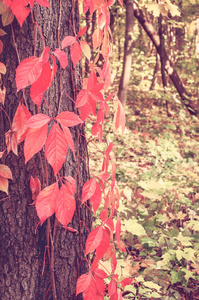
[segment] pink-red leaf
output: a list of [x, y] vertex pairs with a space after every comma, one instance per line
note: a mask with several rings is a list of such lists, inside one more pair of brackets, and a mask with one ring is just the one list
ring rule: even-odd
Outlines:
[[66, 140], [69, 146], [73, 152], [74, 156], [75, 154], [75, 152], [73, 139], [70, 131], [68, 127], [62, 127], [65, 135]]
[[91, 231], [88, 236], [86, 243], [86, 255], [90, 253], [96, 249], [98, 247], [102, 240], [103, 236], [103, 228], [102, 226], [98, 226], [98, 227]]
[[45, 152], [47, 160], [54, 170], [55, 176], [61, 168], [66, 158], [66, 153], [67, 155], [68, 148], [64, 133], [63, 132], [60, 128], [58, 124], [54, 123], [52, 128], [51, 129], [45, 145]]
[[31, 99], [36, 105], [40, 106], [43, 95], [43, 93], [47, 90], [51, 83], [51, 68], [49, 62], [48, 62], [43, 65], [42, 71], [39, 77], [36, 82], [33, 83], [31, 87], [30, 92]]
[[16, 70], [16, 79], [17, 91], [30, 85], [34, 83], [39, 77], [42, 71], [43, 64], [47, 62], [48, 58], [48, 55], [49, 47], [46, 47], [41, 57], [34, 57], [34, 56], [27, 58], [20, 63]]
[[82, 191], [82, 203], [83, 203], [89, 199], [94, 195], [96, 189], [96, 185], [97, 183], [95, 178], [93, 178], [91, 179], [84, 184]]
[[15, 131], [17, 135], [17, 142], [18, 144], [24, 140], [26, 131], [27, 129], [27, 122], [31, 116], [30, 112], [29, 111], [24, 105], [20, 103], [18, 106], [17, 110], [16, 110], [14, 118], [12, 124], [12, 131]]
[[85, 27], [81, 28], [80, 29], [78, 33], [78, 37], [80, 37], [86, 33], [87, 27], [86, 25]]
[[63, 184], [62, 185], [60, 190], [57, 196], [56, 202], [57, 204], [56, 216], [59, 222], [66, 228], [68, 224], [71, 220], [74, 214], [76, 207], [76, 202], [73, 195], [71, 185], [68, 183], [67, 185]]
[[55, 118], [61, 125], [63, 127], [61, 128], [66, 127], [70, 127], [75, 126], [79, 124], [83, 123], [81, 119], [80, 120], [79, 116], [72, 112], [66, 111], [62, 112]]
[[83, 292], [88, 289], [89, 286], [91, 281], [91, 277], [92, 277], [91, 273], [87, 274], [84, 274], [79, 277], [77, 281], [76, 291], [76, 295], [80, 294], [79, 293]]
[[79, 62], [82, 57], [82, 51], [80, 46], [78, 42], [76, 41], [71, 48], [71, 57], [74, 67], [75, 67], [78, 62]]
[[28, 120], [27, 125], [27, 127], [32, 128], [40, 128], [47, 124], [51, 119], [50, 117], [44, 114], [37, 114], [33, 116]]
[[41, 222], [42, 225], [43, 223], [43, 222], [55, 212], [56, 208], [56, 201], [59, 191], [58, 183], [56, 182], [42, 190], [39, 194], [36, 199], [36, 208], [37, 214]]
[[50, 4], [49, 4], [48, 0], [36, 0], [36, 2], [40, 5], [44, 7], [46, 7], [50, 8]]
[[63, 39], [62, 44], [62, 49], [75, 43], [76, 41], [76, 37], [74, 36], [67, 36]]
[[30, 128], [27, 133], [26, 136], [25, 140], [24, 149], [25, 163], [31, 159], [35, 154], [41, 150], [45, 143], [47, 136], [47, 134], [48, 124], [45, 125], [39, 128]]
[[96, 214], [97, 209], [98, 209], [100, 204], [102, 200], [101, 189], [97, 181], [96, 182], [96, 188], [94, 194], [91, 196], [90, 201], [94, 211]]
[[124, 109], [120, 101], [118, 100], [114, 102], [115, 113], [114, 116], [114, 121], [113, 130], [116, 131], [121, 125], [122, 131], [122, 133], [124, 133], [125, 125], [125, 116]]
[[56, 50], [52, 52], [58, 59], [62, 68], [65, 69], [67, 67], [68, 63], [68, 59], [66, 53], [58, 48], [56, 48]]
[[0, 176], [2, 176], [4, 178], [8, 179], [12, 179], [12, 173], [9, 167], [3, 164], [0, 164]]
[[115, 280], [113, 279], [112, 279], [109, 284], [108, 287], [108, 292], [109, 296], [113, 295], [117, 290], [117, 285]]
[[87, 90], [81, 90], [77, 96], [77, 97], [75, 105], [75, 109], [84, 105], [85, 105], [85, 104], [88, 100], [88, 94]]
[[107, 274], [105, 273], [106, 272], [100, 269], [95, 269], [94, 272], [95, 275], [100, 278], [103, 279], [107, 278]]
[[110, 243], [110, 230], [106, 227], [107, 228], [103, 228], [103, 237], [99, 245], [96, 249], [96, 256], [97, 260], [100, 260], [104, 255], [107, 251], [109, 247]]
[[88, 60], [90, 61], [91, 56], [91, 52], [90, 47], [85, 41], [80, 41], [80, 46], [82, 51]]
[[128, 278], [123, 279], [121, 282], [120, 282], [123, 288], [125, 288], [125, 286], [130, 285], [132, 281], [132, 279]]
[[0, 177], [0, 191], [6, 192], [8, 195], [8, 179], [1, 176]]
[[13, 0], [10, 5], [10, 7], [13, 13], [17, 19], [21, 27], [24, 21], [27, 17], [29, 14], [31, 10], [30, 8], [26, 7], [26, 2], [25, 4], [24, 0]]

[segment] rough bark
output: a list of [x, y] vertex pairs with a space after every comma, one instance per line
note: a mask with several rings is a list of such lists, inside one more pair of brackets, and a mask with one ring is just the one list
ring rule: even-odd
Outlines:
[[125, 39], [124, 50], [123, 67], [122, 74], [120, 80], [118, 95], [118, 97], [121, 102], [124, 107], [125, 107], [128, 88], [128, 83], [129, 83], [131, 67], [132, 57], [133, 41], [132, 37], [133, 33], [133, 14], [134, 16], [133, 9], [133, 5], [134, 1], [132, 0], [127, 0], [125, 1], [126, 5], [126, 24]]
[[[165, 61], [165, 69], [174, 85], [180, 96], [182, 102], [186, 107], [189, 112], [193, 115], [197, 115], [199, 112], [199, 107], [198, 100], [196, 101], [192, 101], [191, 99], [191, 95], [189, 95], [185, 88], [176, 71], [173, 67], [172, 63], [169, 58], [166, 52], [165, 48], [163, 48], [163, 53]], [[161, 53], [160, 42], [160, 38], [158, 34], [151, 23], [149, 21], [137, 4], [134, 1], [134, 15], [142, 26], [145, 31], [155, 46], [158, 53], [159, 54]]]
[[[83, 220], [90, 229], [91, 221], [90, 213], [79, 205], [78, 201], [83, 184], [88, 178], [88, 172], [86, 164], [81, 157], [87, 160], [87, 148], [86, 141], [82, 136], [84, 128], [75, 126], [71, 131], [75, 145], [75, 158], [69, 149], [66, 160], [60, 175], [75, 177], [77, 184], [76, 195], [77, 209], [71, 223], [68, 225], [78, 230], [78, 233], [66, 232], [60, 224], [56, 224], [54, 216], [50, 217], [50, 222], [46, 222], [35, 230], [39, 221], [35, 207], [32, 203], [32, 197], [29, 185], [31, 173], [35, 170], [32, 158], [25, 166], [23, 151], [23, 144], [19, 144], [19, 155], [17, 156], [11, 152], [1, 162], [9, 166], [13, 175], [13, 179], [9, 185], [9, 191], [10, 199], [0, 201], [0, 299], [5, 300], [19, 300], [66, 299], [70, 300], [77, 299], [82, 299], [82, 295], [76, 296], [76, 285], [77, 277], [87, 269], [83, 259], [82, 247], [85, 243], [88, 232], [79, 220]], [[75, 31], [78, 32], [79, 21], [78, 6], [77, 2], [69, 0], [61, 1], [50, 0], [51, 9], [35, 6], [33, 14], [43, 33], [46, 45], [52, 50], [59, 46], [59, 42], [67, 35], [73, 35], [73, 31], [69, 23], [70, 19]], [[51, 87], [45, 94], [54, 118], [58, 112], [65, 110], [74, 111], [74, 104], [65, 93], [74, 99], [80, 86], [79, 82], [70, 70], [72, 64], [69, 57], [69, 66], [64, 70], [58, 67], [57, 74]], [[19, 102], [22, 97], [22, 92], [16, 92], [15, 75], [15, 69], [19, 64], [10, 25], [3, 29], [8, 33], [3, 39], [4, 49], [1, 56], [1, 61], [7, 66], [7, 72], [3, 79], [3, 83], [7, 90], [5, 104], [5, 110], [12, 121]], [[20, 28], [16, 20], [12, 24], [19, 57], [21, 61], [26, 58], [34, 55], [34, 44], [36, 41], [36, 56], [41, 55], [43, 49], [41, 35], [32, 22], [31, 14]], [[46, 179], [42, 171], [41, 162], [43, 155], [37, 154], [35, 158], [36, 172], [42, 183], [42, 189], [46, 184]], [[0, 115], [0, 141], [4, 140], [4, 135], [10, 128], [8, 119], [4, 113]], [[47, 223], [51, 233], [55, 232], [55, 237], [53, 243], [50, 242], [50, 249], [51, 263], [49, 259], [47, 244]], [[30, 101], [29, 89], [26, 89], [26, 99], [27, 105], [32, 114], [37, 112], [36, 106]], [[52, 169], [49, 165], [47, 171], [49, 184], [55, 181]], [[41, 113], [49, 114], [47, 107], [44, 103], [40, 108]], [[78, 78], [81, 77], [81, 67], [79, 63], [75, 69]], [[60, 7], [61, 2], [61, 13], [60, 32], [58, 26]], [[55, 280], [55, 290], [53, 294], [52, 273]], [[1, 142], [0, 147], [1, 152], [5, 148]], [[4, 198], [5, 194], [0, 192], [0, 199]], [[54, 268], [54, 274], [50, 269]], [[52, 258], [54, 255], [54, 263]]]

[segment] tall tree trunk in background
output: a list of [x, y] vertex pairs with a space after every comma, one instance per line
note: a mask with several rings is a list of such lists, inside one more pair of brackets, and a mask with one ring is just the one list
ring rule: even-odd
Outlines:
[[153, 74], [152, 82], [151, 83], [150, 90], [154, 90], [155, 88], [155, 86], [157, 81], [159, 68], [160, 58], [158, 53], [156, 51], [156, 62]]
[[[186, 107], [189, 112], [193, 115], [197, 115], [199, 112], [199, 106], [198, 99], [194, 99], [194, 101], [190, 100], [191, 96], [187, 92], [175, 69], [173, 67], [172, 63], [169, 58], [166, 52], [165, 48], [164, 47], [163, 51], [165, 59], [165, 69], [179, 94], [182, 102]], [[149, 36], [157, 50], [158, 54], [160, 54], [160, 38], [158, 34], [152, 24], [151, 24], [146, 16], [135, 2], [134, 3], [134, 15], [142, 26], [147, 34]]]
[[123, 65], [123, 69], [122, 74], [120, 80], [118, 95], [118, 97], [121, 102], [123, 106], [125, 106], [130, 76], [132, 57], [133, 41], [132, 37], [133, 33], [133, 23], [134, 25], [133, 16], [134, 16], [133, 5], [134, 1], [132, 0], [127, 0], [125, 1], [126, 7], [126, 26], [125, 37], [124, 52]]
[[[61, 176], [73, 176], [76, 180], [76, 190], [77, 210], [69, 226], [77, 230], [77, 233], [66, 231], [55, 220], [54, 216], [36, 229], [39, 220], [37, 216], [35, 207], [32, 203], [32, 196], [30, 188], [30, 176], [36, 172], [42, 184], [42, 190], [47, 183], [41, 167], [41, 160], [44, 164], [43, 155], [35, 155], [34, 164], [32, 159], [25, 165], [22, 143], [19, 145], [18, 156], [11, 152], [0, 162], [10, 166], [14, 179], [10, 182], [9, 189], [10, 198], [0, 201], [0, 300], [20, 300], [65, 299], [69, 300], [82, 299], [82, 295], [76, 296], [76, 285], [77, 277], [87, 269], [83, 259], [82, 246], [84, 246], [88, 232], [82, 224], [85, 223], [89, 229], [91, 225], [90, 213], [79, 205], [78, 200], [80, 196], [82, 185], [88, 180], [88, 172], [86, 164], [87, 158], [87, 145], [85, 140], [83, 127], [76, 126], [70, 130], [75, 143], [75, 157], [69, 149], [65, 163], [60, 172]], [[13, 37], [10, 25], [3, 29], [8, 33], [3, 37], [4, 49], [1, 55], [1, 61], [7, 66], [7, 71], [3, 79], [3, 84], [7, 90], [5, 102], [5, 111], [12, 121], [22, 95], [21, 91], [17, 93], [15, 81], [15, 70], [19, 63], [15, 45], [15, 41], [20, 61], [34, 55], [34, 42], [36, 46], [36, 56], [42, 55], [43, 47], [41, 37], [29, 14], [21, 29], [16, 20], [12, 23], [14, 35]], [[59, 1], [50, 0], [51, 9], [38, 7], [34, 8], [33, 14], [44, 35], [45, 43], [54, 51], [66, 35], [74, 35], [70, 22], [78, 33], [79, 21], [78, 2], [69, 0]], [[67, 95], [75, 99], [77, 90], [81, 88], [79, 82], [71, 71], [72, 63], [69, 56], [69, 66], [65, 69], [58, 68], [55, 78], [49, 90], [45, 94], [54, 118], [62, 110], [74, 111], [74, 104]], [[4, 140], [4, 135], [10, 128], [7, 115], [0, 113], [0, 140]], [[26, 88], [26, 101], [29, 109], [33, 114], [37, 110], [36, 106], [30, 101], [29, 88]], [[48, 165], [47, 170], [49, 186], [55, 179], [52, 168]], [[81, 67], [78, 63], [75, 69], [77, 78], [81, 77]], [[41, 113], [50, 114], [45, 103], [40, 108]], [[48, 248], [47, 234], [49, 230], [51, 237]], [[6, 196], [0, 191], [0, 200]], [[60, 30], [58, 33], [59, 15], [60, 19]], [[35, 29], [37, 33], [34, 37]], [[59, 13], [61, 8], [61, 16]]]
[[[160, 44], [160, 54], [161, 70], [162, 82], [165, 95], [167, 92], [167, 82], [165, 72], [165, 65], [164, 48], [164, 41], [163, 30], [162, 19], [162, 15], [161, 13], [158, 19], [159, 28]], [[170, 103], [166, 100], [166, 102], [167, 116], [170, 117], [171, 115]]]

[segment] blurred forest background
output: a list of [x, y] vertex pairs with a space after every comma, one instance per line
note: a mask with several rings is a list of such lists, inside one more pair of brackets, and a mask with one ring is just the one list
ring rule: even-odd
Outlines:
[[[126, 128], [123, 135], [119, 132], [115, 132], [110, 125], [113, 116], [109, 115], [104, 128], [105, 134], [101, 143], [91, 136], [92, 122], [87, 125], [87, 136], [91, 139], [89, 145], [91, 172], [96, 170], [96, 161], [99, 157], [93, 142], [103, 151], [107, 148], [107, 142], [113, 141], [115, 148], [114, 154], [116, 159], [117, 169], [116, 177], [123, 201], [119, 208], [123, 231], [123, 238], [127, 251], [127, 257], [121, 252], [119, 257], [118, 270], [121, 278], [128, 276], [134, 279], [132, 286], [127, 286], [124, 295], [124, 299], [199, 299], [199, 119], [199, 0], [161, 0], [153, 1], [141, 0], [137, 2], [132, 0], [125, 0], [123, 7], [116, 1], [111, 12], [112, 55], [110, 59], [112, 72], [111, 77], [112, 92], [118, 91], [118, 96], [125, 108], [126, 118]], [[87, 36], [87, 42], [97, 35], [95, 24], [95, 15], [91, 16], [87, 14], [87, 21], [90, 31]], [[93, 60], [97, 61], [100, 67], [100, 55], [93, 49]], [[104, 266], [108, 267], [106, 263], [106, 257], [104, 257]]]

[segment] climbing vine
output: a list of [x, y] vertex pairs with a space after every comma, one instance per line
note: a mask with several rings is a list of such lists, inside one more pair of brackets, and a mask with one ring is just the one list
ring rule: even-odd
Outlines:
[[[42, 6], [46, 9], [51, 9], [48, 0], [0, 0], [0, 7], [3, 26], [11, 25], [13, 43], [15, 47], [19, 63], [15, 75], [17, 93], [22, 90], [23, 94], [12, 121], [4, 109], [6, 89], [1, 78], [6, 74], [6, 67], [1, 61], [0, 66], [1, 79], [0, 102], [0, 110], [9, 120], [10, 128], [5, 135], [5, 148], [0, 154], [1, 159], [11, 151], [18, 156], [18, 146], [24, 141], [24, 150], [25, 163], [34, 159], [34, 155], [41, 152], [45, 159], [45, 165], [49, 164], [53, 170], [56, 182], [48, 185], [48, 174], [46, 174], [45, 188], [41, 189], [41, 182], [34, 171], [31, 177], [30, 184], [32, 196], [41, 225], [54, 214], [59, 223], [67, 230], [75, 233], [76, 229], [69, 226], [76, 209], [75, 193], [77, 182], [72, 176], [61, 176], [60, 171], [66, 159], [69, 148], [78, 160], [82, 158], [75, 151], [74, 143], [70, 128], [76, 127], [81, 128], [92, 113], [96, 117], [92, 129], [92, 134], [101, 141], [103, 136], [103, 122], [109, 112], [109, 103], [113, 101], [114, 115], [114, 129], [122, 128], [124, 131], [125, 119], [123, 109], [115, 94], [109, 94], [110, 80], [111, 34], [109, 25], [110, 19], [110, 9], [116, 0], [84, 0], [79, 3], [83, 8], [83, 16], [89, 11], [92, 19], [92, 13], [97, 12], [95, 28], [92, 39], [92, 45], [87, 43], [84, 37], [88, 27], [80, 27], [79, 33], [75, 31], [71, 21], [70, 24], [73, 34], [64, 37], [62, 41], [58, 41], [58, 47], [54, 50], [45, 45], [44, 37], [40, 28], [33, 16], [32, 11], [35, 4]], [[131, 283], [131, 279], [127, 278], [120, 281], [116, 272], [117, 260], [117, 248], [126, 253], [124, 245], [120, 239], [121, 227], [121, 221], [117, 211], [119, 206], [120, 196], [115, 179], [116, 169], [113, 152], [113, 143], [111, 142], [105, 151], [101, 151], [103, 162], [100, 173], [92, 175], [90, 179], [83, 185], [83, 189], [77, 193], [79, 202], [93, 212], [98, 221], [98, 225], [89, 232], [83, 258], [88, 264], [88, 272], [80, 276], [77, 281], [76, 294], [83, 293], [84, 299], [104, 299], [105, 291], [105, 278], [108, 286], [108, 294], [111, 300], [122, 299], [122, 292], [124, 287]], [[74, 98], [68, 96], [74, 104], [74, 112], [60, 110], [64, 89], [60, 94], [58, 113], [54, 118], [49, 105], [45, 93], [51, 86], [57, 71], [57, 63], [64, 69], [68, 67], [75, 76], [77, 81], [81, 82], [82, 90], [79, 90], [74, 83]], [[16, 18], [21, 27], [31, 13], [33, 22], [40, 34], [43, 45], [43, 50], [40, 56], [33, 55], [21, 61], [18, 53], [12, 21]], [[8, 194], [3, 200], [9, 199], [9, 180], [12, 180], [12, 171], [6, 164], [0, 164], [0, 190]], [[82, 58], [86, 59], [90, 72], [82, 83], [75, 71], [76, 66]], [[30, 86], [30, 98], [37, 108], [35, 113], [31, 114], [26, 104], [25, 90]], [[99, 266], [101, 259], [111, 261], [111, 273]], [[52, 281], [54, 299], [56, 299], [56, 291], [53, 273], [53, 261], [51, 261]], [[43, 101], [48, 108], [48, 114], [39, 113]], [[97, 64], [100, 54], [103, 58], [103, 63], [99, 68]], [[68, 66], [68, 55], [72, 61], [72, 66]], [[0, 40], [0, 51], [3, 52], [3, 44]], [[5, 31], [1, 28], [0, 35], [6, 35]], [[119, 1], [122, 6], [122, 0]]]

